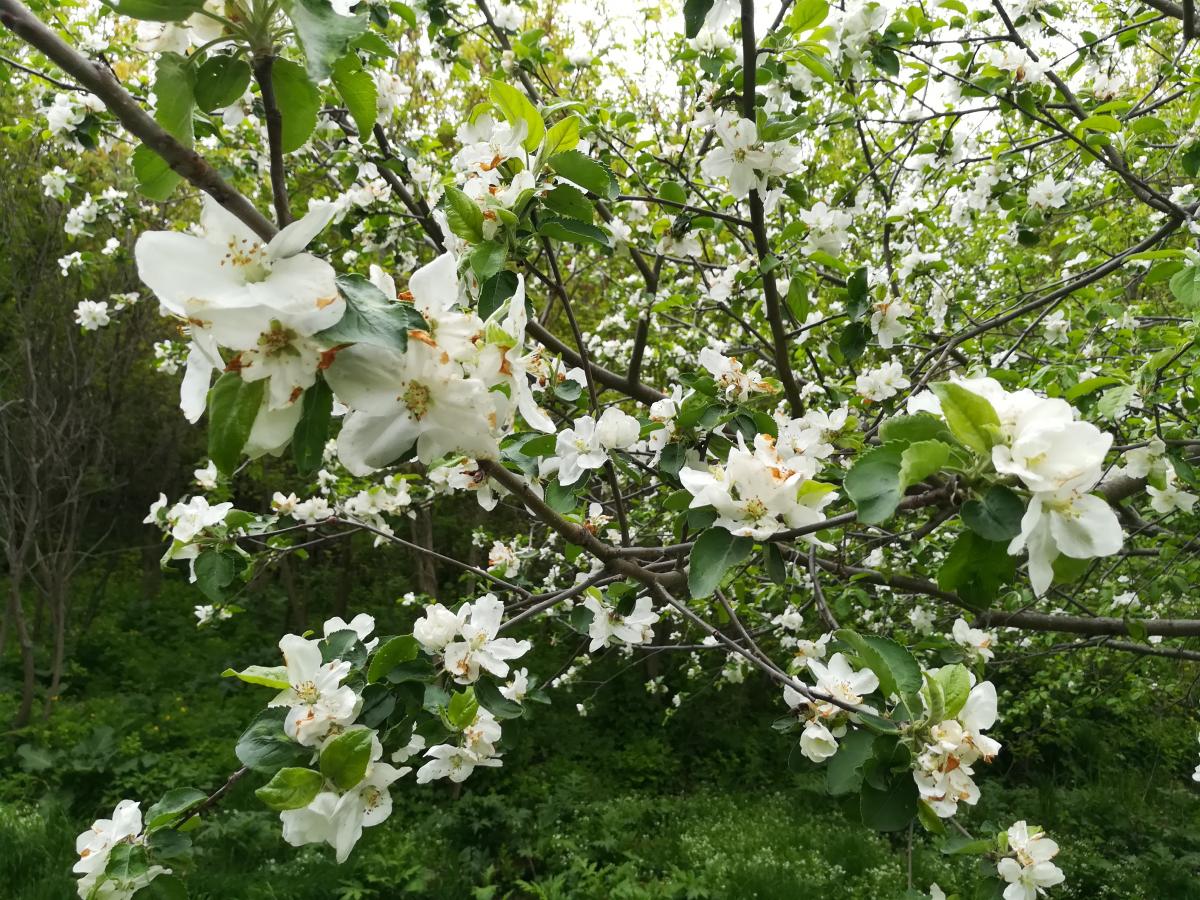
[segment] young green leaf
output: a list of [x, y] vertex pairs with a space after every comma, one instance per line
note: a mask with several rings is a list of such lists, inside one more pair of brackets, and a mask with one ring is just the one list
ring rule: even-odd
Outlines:
[[361, 141], [365, 143], [372, 133], [377, 113], [377, 89], [374, 79], [363, 67], [356, 52], [350, 50], [334, 64], [331, 71], [331, 77], [334, 85], [355, 122]]
[[859, 520], [869, 524], [881, 523], [891, 516], [902, 498], [904, 489], [900, 477], [903, 449], [903, 444], [885, 444], [862, 455], [843, 479], [846, 492], [855, 504]]
[[329, 343], [365, 343], [403, 351], [407, 346], [409, 329], [426, 329], [429, 325], [411, 304], [388, 300], [386, 296], [368, 280], [358, 275], [339, 276], [337, 282], [340, 290], [347, 303], [344, 315], [336, 325], [318, 334]]
[[207, 111], [225, 108], [238, 101], [243, 95], [251, 80], [251, 69], [246, 61], [234, 55], [222, 53], [211, 56], [196, 70], [194, 90], [195, 103], [200, 110]]
[[988, 454], [994, 442], [994, 433], [1000, 426], [1000, 419], [989, 400], [954, 382], [940, 382], [929, 385], [940, 401], [944, 417], [954, 435], [965, 445], [982, 455]]
[[392, 638], [379, 646], [372, 655], [369, 665], [367, 675], [368, 683], [375, 683], [385, 678], [398, 665], [416, 658], [419, 651], [419, 646], [415, 638], [411, 634]]
[[545, 125], [542, 116], [521, 90], [499, 81], [491, 80], [489, 87], [489, 97], [509, 123], [514, 125], [523, 121], [527, 129], [523, 145], [526, 150], [532, 152], [538, 148], [545, 133]]
[[483, 213], [475, 202], [460, 189], [448, 186], [444, 192], [444, 207], [451, 232], [470, 243], [480, 243], [483, 239]]
[[272, 81], [282, 121], [281, 138], [281, 149], [285, 154], [294, 151], [305, 145], [316, 126], [320, 102], [320, 92], [301, 66], [282, 58], [274, 58], [272, 65]]
[[1022, 520], [1025, 510], [1025, 504], [1012, 490], [1001, 485], [992, 485], [981, 500], [970, 500], [964, 503], [961, 509], [961, 513], [964, 523], [979, 536], [989, 541], [1009, 541], [1020, 533]]
[[255, 795], [269, 808], [275, 811], [283, 811], [303, 808], [313, 801], [324, 785], [322, 774], [312, 769], [296, 767], [287, 767], [276, 772], [269, 782], [255, 790]]

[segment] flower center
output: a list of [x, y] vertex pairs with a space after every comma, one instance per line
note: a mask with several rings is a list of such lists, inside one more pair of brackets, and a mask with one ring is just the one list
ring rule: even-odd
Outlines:
[[310, 681], [306, 681], [295, 687], [295, 693], [303, 703], [311, 705], [319, 699], [320, 694], [314, 682]]
[[403, 403], [413, 417], [419, 420], [427, 414], [431, 403], [431, 392], [428, 387], [418, 382], [410, 382], [401, 397]]

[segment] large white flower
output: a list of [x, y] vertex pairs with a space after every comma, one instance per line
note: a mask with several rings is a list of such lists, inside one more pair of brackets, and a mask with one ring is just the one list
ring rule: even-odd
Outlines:
[[102, 881], [112, 848], [122, 843], [138, 843], [142, 841], [142, 817], [138, 802], [127, 799], [117, 803], [111, 819], [97, 819], [89, 829], [79, 834], [76, 840], [76, 851], [79, 856], [71, 871], [82, 876], [77, 884], [78, 894], [82, 899], [97, 896], [108, 898], [131, 898], [136, 890], [149, 884], [156, 876], [170, 871], [160, 866], [152, 866], [145, 872], [135, 877], [132, 882], [113, 883]]
[[383, 750], [378, 740], [374, 738], [370, 764], [362, 781], [343, 794], [328, 790], [320, 792], [306, 808], [280, 812], [284, 840], [294, 846], [315, 843], [327, 843], [335, 849], [337, 863], [344, 862], [362, 835], [363, 828], [379, 824], [388, 818], [393, 807], [389, 786], [411, 769], [399, 769], [379, 760]]
[[277, 408], [293, 401], [300, 391], [313, 384], [320, 352], [308, 337], [339, 322], [346, 305], [339, 293], [331, 265], [302, 250], [326, 226], [335, 211], [332, 203], [316, 203], [306, 216], [283, 229], [266, 245], [252, 231], [206, 195], [201, 218], [203, 236], [160, 231], [141, 234], [134, 249], [140, 278], [152, 289], [165, 308], [188, 322], [193, 339], [181, 403], [189, 419], [198, 418], [213, 370], [225, 367], [216, 346], [226, 347], [239, 354], [235, 363], [248, 381], [271, 376], [271, 407]]
[[1109, 504], [1099, 497], [1082, 493], [1077, 489], [1066, 487], [1060, 490], [1033, 494], [1021, 522], [1021, 533], [1010, 542], [1008, 553], [1015, 555], [1027, 549], [1031, 585], [1037, 595], [1043, 595], [1053, 581], [1053, 562], [1061, 554], [1079, 560], [1113, 555], [1121, 550], [1123, 535], [1119, 521]]
[[466, 616], [460, 628], [462, 640], [450, 642], [444, 649], [444, 667], [458, 682], [464, 684], [476, 681], [482, 669], [499, 678], [507, 678], [509, 670], [508, 660], [519, 658], [530, 649], [530, 642], [497, 637], [504, 611], [504, 604], [492, 594], [481, 597], [472, 604], [463, 605]]
[[326, 737], [333, 727], [351, 724], [358, 713], [359, 699], [352, 688], [341, 683], [352, 667], [349, 662], [335, 660], [323, 665], [319, 643], [297, 635], [289, 634], [280, 639], [279, 646], [283, 653], [289, 687], [276, 696], [268, 705], [290, 707], [284, 721], [284, 732], [303, 746], [316, 746]]
[[[758, 434], [753, 452], [747, 449], [740, 434], [738, 446], [730, 449], [725, 466], [713, 465], [706, 470], [686, 468], [680, 470], [679, 479], [693, 497], [690, 507], [712, 506], [718, 514], [715, 525], [726, 529], [732, 534], [761, 540], [786, 529], [810, 525], [823, 520], [821, 510], [838, 497], [830, 486], [807, 479], [813, 469], [807, 460], [801, 468], [794, 469], [780, 459], [770, 435]], [[811, 542], [818, 543], [811, 535], [805, 538]]]
[[755, 187], [761, 187], [759, 177], [754, 170], [766, 170], [771, 164], [770, 156], [763, 151], [758, 140], [755, 123], [744, 118], [725, 124], [719, 125], [716, 130], [721, 142], [719, 147], [710, 151], [701, 162], [701, 169], [706, 178], [712, 179], [722, 177], [728, 180], [734, 199], [744, 199]]
[[417, 455], [426, 463], [455, 451], [477, 458], [492, 458], [499, 452], [495, 435], [497, 395], [479, 379], [464, 377], [462, 370], [438, 347], [413, 338], [404, 352], [369, 344], [356, 344], [340, 351], [325, 374], [336, 396], [350, 408], [337, 443], [339, 460], [353, 474], [362, 476], [392, 463], [416, 446]]
[[574, 420], [573, 426], [558, 433], [556, 441], [555, 455], [558, 461], [558, 480], [561, 485], [570, 485], [576, 483], [587, 471], [601, 468], [608, 460], [607, 451], [600, 445], [596, 420], [590, 416], [583, 416]]

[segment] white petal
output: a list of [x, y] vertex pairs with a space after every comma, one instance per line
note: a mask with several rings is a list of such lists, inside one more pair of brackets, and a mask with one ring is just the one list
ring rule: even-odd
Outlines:
[[355, 411], [346, 416], [337, 444], [339, 461], [355, 476], [364, 476], [395, 461], [411, 449], [420, 431], [419, 425], [406, 415], [375, 416]]
[[302, 218], [293, 222], [280, 231], [268, 244], [268, 257], [273, 260], [286, 259], [304, 250], [313, 239], [326, 227], [336, 211], [335, 204], [325, 201], [319, 201], [310, 205], [309, 212]]

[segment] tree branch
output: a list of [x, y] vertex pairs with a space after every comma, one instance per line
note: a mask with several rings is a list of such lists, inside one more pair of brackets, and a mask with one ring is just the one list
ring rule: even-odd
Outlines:
[[184, 146], [159, 125], [120, 84], [106, 67], [92, 62], [72, 48], [17, 0], [0, 0], [0, 23], [21, 39], [41, 52], [81, 85], [97, 96], [128, 130], [167, 162], [171, 169], [210, 196], [249, 227], [265, 241], [273, 237], [277, 229], [246, 197], [226, 182], [215, 169], [194, 151]]

